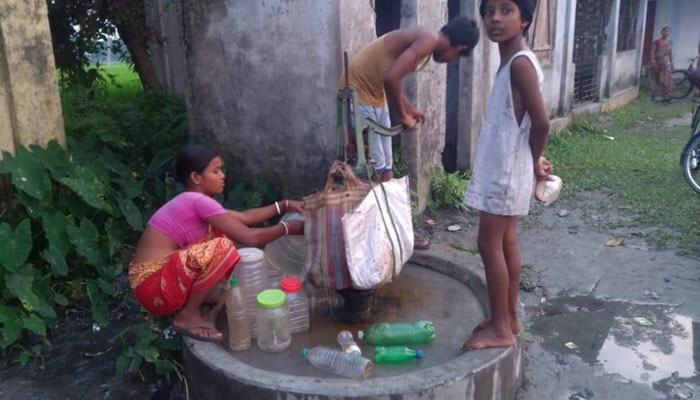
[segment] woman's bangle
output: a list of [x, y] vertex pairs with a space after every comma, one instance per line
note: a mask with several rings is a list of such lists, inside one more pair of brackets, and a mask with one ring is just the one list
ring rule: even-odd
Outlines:
[[287, 224], [286, 221], [280, 221], [280, 223], [284, 228], [285, 232], [285, 236], [289, 235], [289, 229]]
[[285, 199], [285, 211], [286, 213], [289, 209], [289, 205], [288, 207], [289, 201], [288, 199]]
[[275, 201], [275, 205], [278, 215], [281, 215], [281, 211], [279, 205], [277, 201]]

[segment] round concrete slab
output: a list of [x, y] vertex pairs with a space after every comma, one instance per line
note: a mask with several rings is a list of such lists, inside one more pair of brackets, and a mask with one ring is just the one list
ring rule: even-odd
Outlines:
[[[479, 271], [460, 266], [456, 261], [428, 252], [419, 252], [393, 282], [378, 291], [376, 321], [410, 321], [424, 319], [433, 321], [436, 328], [436, 341], [428, 345], [413, 345], [408, 347], [424, 349], [425, 359], [398, 365], [376, 364], [371, 378], [366, 380], [345, 379], [316, 369], [300, 356], [300, 348], [318, 345], [336, 347], [335, 337], [340, 330], [349, 328], [354, 334], [369, 324], [350, 324], [334, 321], [332, 316], [313, 315], [311, 331], [294, 335], [292, 345], [283, 353], [269, 354], [260, 351], [254, 346], [246, 352], [228, 353], [220, 345], [185, 339], [184, 344], [185, 372], [193, 395], [198, 399], [285, 399], [288, 394], [290, 399], [356, 399], [360, 398], [385, 399], [474, 399], [479, 398], [512, 399], [521, 378], [521, 346], [463, 353], [459, 348], [472, 328], [485, 317], [484, 306], [487, 302], [485, 283]], [[373, 346], [358, 340], [365, 356], [373, 359]]]

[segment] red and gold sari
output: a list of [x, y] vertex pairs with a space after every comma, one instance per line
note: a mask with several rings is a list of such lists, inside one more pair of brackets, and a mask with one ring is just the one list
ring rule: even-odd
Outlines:
[[137, 263], [132, 262], [129, 266], [129, 282], [136, 298], [143, 307], [150, 312], [157, 315], [169, 315], [182, 308], [190, 294], [210, 289], [215, 283], [229, 276], [240, 256], [231, 240], [221, 233], [210, 227], [206, 235], [196, 243], [175, 252], [159, 260]]
[[651, 89], [651, 96], [657, 96], [668, 97], [669, 93], [674, 89], [674, 83], [671, 76], [671, 41], [669, 40], [664, 41], [660, 39], [653, 41], [652, 52], [653, 61], [652, 64]]

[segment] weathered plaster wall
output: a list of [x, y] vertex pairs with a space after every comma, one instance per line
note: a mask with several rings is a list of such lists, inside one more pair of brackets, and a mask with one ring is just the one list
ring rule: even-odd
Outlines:
[[689, 63], [689, 59], [698, 55], [698, 46], [700, 39], [700, 1], [696, 0], [665, 0], [661, 1], [657, 1], [653, 37], [655, 40], [661, 36], [661, 29], [666, 26], [672, 27], [672, 32], [674, 67], [679, 68], [687, 68]]
[[340, 8], [339, 12], [340, 26], [340, 37], [342, 45], [342, 51], [347, 51], [349, 59], [353, 57], [356, 52], [376, 38], [376, 15], [371, 2], [367, 1], [347, 0], [339, 0]]
[[624, 91], [637, 86], [639, 73], [638, 54], [638, 49], [628, 50], [630, 51], [621, 52], [616, 54], [615, 71], [613, 81], [611, 97], [612, 97]]
[[149, 27], [153, 30], [149, 44], [149, 49], [152, 61], [164, 88], [168, 93], [184, 96], [185, 89], [184, 76], [184, 46], [182, 35], [182, 0], [149, 0], [145, 2]]
[[45, 0], [6, 0], [0, 3], [0, 149], [14, 154], [16, 146], [36, 144], [44, 145], [54, 138], [65, 145], [64, 129], [53, 54]]
[[191, 135], [213, 141], [228, 160], [229, 170], [237, 176], [249, 179], [262, 178], [276, 183], [281, 192], [296, 195], [306, 194], [322, 185], [328, 168], [333, 160], [336, 135], [336, 84], [340, 69], [341, 50], [338, 2], [268, 0], [264, 2], [230, 2], [219, 0], [206, 2], [183, 2], [186, 55], [186, 96]]
[[[421, 211], [425, 208], [430, 189], [432, 165], [441, 165], [441, 157], [445, 141], [445, 130], [446, 72], [447, 65], [436, 63], [432, 59], [423, 70], [403, 78], [403, 85], [407, 98], [420, 110], [426, 114], [426, 124], [417, 127], [413, 132], [403, 133], [401, 139], [401, 153], [403, 158], [409, 162], [409, 172], [411, 187], [418, 195], [418, 210]], [[401, 27], [424, 26], [439, 30], [447, 21], [448, 13], [447, 0], [402, 0]]]

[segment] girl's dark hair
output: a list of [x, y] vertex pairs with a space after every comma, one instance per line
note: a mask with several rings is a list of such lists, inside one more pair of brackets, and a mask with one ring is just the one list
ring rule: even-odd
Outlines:
[[189, 176], [191, 172], [202, 173], [213, 159], [219, 155], [217, 152], [203, 145], [195, 144], [191, 145], [188, 145], [179, 152], [174, 166], [171, 173], [176, 181], [186, 184]]
[[452, 46], [463, 45], [468, 47], [461, 52], [460, 56], [469, 56], [472, 50], [478, 42], [479, 38], [479, 30], [475, 21], [463, 16], [458, 16], [449, 21], [448, 23], [440, 29], [441, 33], [448, 37]]
[[[523, 31], [523, 36], [527, 35], [527, 33], [532, 22], [533, 22], [534, 14], [537, 4], [537, 0], [510, 0], [516, 4], [519, 9], [521, 16], [522, 21], [526, 21], [527, 25]], [[479, 12], [483, 20], [485, 13], [485, 8], [488, 0], [481, 0], [480, 3]]]

